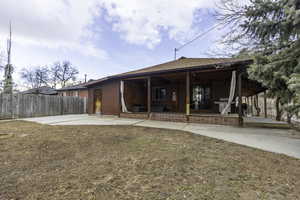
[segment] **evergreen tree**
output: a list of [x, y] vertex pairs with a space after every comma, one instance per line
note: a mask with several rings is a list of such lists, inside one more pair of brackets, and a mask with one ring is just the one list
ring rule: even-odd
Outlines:
[[[289, 86], [291, 84], [290, 79], [300, 73], [300, 41], [299, 37], [300, 31], [300, 0], [251, 0], [249, 5], [245, 5], [230, 14], [226, 13], [227, 19], [233, 19], [234, 15], [234, 12], [238, 12], [240, 16], [238, 23], [241, 32], [238, 36], [230, 40], [236, 42], [247, 39], [253, 45], [252, 49], [254, 53], [255, 62], [250, 68], [248, 72], [251, 78], [259, 81], [270, 89], [269, 94], [273, 97], [277, 98], [277, 102], [288, 112], [288, 119], [289, 121], [291, 116], [299, 111], [299, 102], [297, 101], [297, 92]], [[235, 24], [238, 20], [234, 20]], [[232, 17], [227, 17], [232, 15]]]

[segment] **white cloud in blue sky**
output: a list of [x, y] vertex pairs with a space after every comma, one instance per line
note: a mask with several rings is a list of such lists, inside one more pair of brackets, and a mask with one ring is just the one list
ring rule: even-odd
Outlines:
[[[215, 1], [199, 0], [86, 0], [1, 0], [0, 5], [0, 49], [5, 49], [5, 42], [8, 32], [8, 23], [11, 19], [13, 26], [13, 64], [19, 69], [33, 66], [50, 64], [59, 60], [69, 60], [79, 68], [82, 77], [86, 72], [90, 78], [98, 78], [108, 75], [122, 72], [173, 59], [173, 49], [200, 32], [215, 24], [215, 19], [209, 12], [215, 5]], [[208, 35], [205, 39], [197, 41], [179, 53], [188, 57], [200, 57], [213, 43], [220, 35], [220, 31], [216, 31]]]

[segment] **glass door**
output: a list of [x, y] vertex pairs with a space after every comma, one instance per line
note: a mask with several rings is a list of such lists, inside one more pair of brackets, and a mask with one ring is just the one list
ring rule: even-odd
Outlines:
[[195, 110], [205, 109], [209, 109], [210, 107], [210, 101], [211, 91], [210, 87], [206, 86], [198, 85], [193, 85], [192, 90], [192, 108]]

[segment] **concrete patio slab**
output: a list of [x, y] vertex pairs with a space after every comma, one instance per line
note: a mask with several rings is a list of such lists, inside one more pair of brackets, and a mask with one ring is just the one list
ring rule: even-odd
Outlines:
[[149, 120], [145, 120], [139, 123], [136, 123], [135, 126], [140, 126], [154, 128], [162, 128], [166, 129], [181, 130], [185, 129], [186, 125], [187, 127], [188, 125], [187, 123], [173, 122], [157, 121]]
[[90, 116], [86, 114], [82, 114], [78, 115], [74, 114], [76, 115], [64, 115], [52, 116], [40, 117], [28, 118], [20, 119], [18, 120], [22, 120], [34, 122], [45, 124], [52, 124], [65, 122], [69, 122], [81, 120], [88, 119]]
[[90, 117], [92, 118], [79, 120], [73, 121], [67, 121], [55, 123], [50, 124], [53, 125], [133, 125], [136, 123], [142, 122], [144, 120], [130, 119], [118, 119], [112, 118], [114, 119], [102, 118], [100, 119], [96, 117]]
[[260, 149], [277, 153], [282, 153], [293, 157], [300, 158], [300, 139], [291, 137], [291, 133], [286, 130], [271, 129], [261, 128], [249, 128], [227, 127], [222, 126], [210, 127], [206, 127], [203, 124], [200, 128], [198, 124], [196, 125], [192, 125], [186, 126], [185, 130], [193, 133], [214, 138], [223, 140], [243, 145]]
[[134, 119], [130, 119], [120, 118], [113, 116], [94, 116], [96, 115], [91, 116], [83, 114], [84, 115], [66, 115], [58, 116], [40, 117], [32, 118], [20, 119], [22, 120], [52, 125], [132, 125], [139, 122], [141, 122], [144, 120]]
[[22, 120], [53, 125], [128, 125], [148, 127], [169, 129], [187, 131], [192, 133], [214, 138], [239, 144], [264, 150], [272, 152], [279, 153], [295, 157], [300, 159], [300, 133], [295, 134], [294, 130], [259, 128], [244, 128], [227, 126], [202, 124], [183, 123], [171, 122], [157, 121], [134, 119], [121, 118], [110, 116], [100, 116], [78, 115], [65, 115], [63, 116], [57, 116], [33, 118], [22, 119]]
[[249, 127], [253, 127], [270, 128], [280, 128], [289, 129], [290, 127], [290, 126], [287, 122], [281, 121], [277, 121], [273, 119], [261, 117], [245, 117], [243, 118], [244, 122], [244, 126]]

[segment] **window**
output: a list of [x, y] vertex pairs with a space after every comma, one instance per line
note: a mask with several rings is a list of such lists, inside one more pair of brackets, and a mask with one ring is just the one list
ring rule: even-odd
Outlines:
[[194, 107], [195, 110], [204, 109], [208, 109], [210, 106], [210, 97], [211, 91], [210, 87], [205, 86], [195, 85], [194, 87], [193, 85], [192, 95], [192, 99]]
[[153, 98], [155, 101], [159, 101], [166, 100], [167, 95], [167, 91], [166, 88], [154, 88], [154, 93]]

